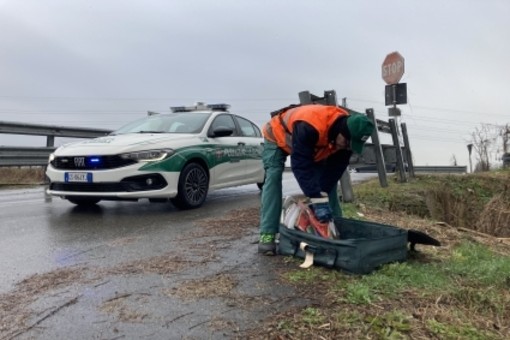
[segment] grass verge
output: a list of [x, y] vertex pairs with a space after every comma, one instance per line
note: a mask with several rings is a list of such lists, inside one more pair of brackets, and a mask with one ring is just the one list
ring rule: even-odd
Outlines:
[[[355, 188], [357, 203], [343, 205], [344, 216], [351, 218], [364, 219], [396, 226], [421, 230], [441, 241], [442, 247], [418, 246], [418, 253], [411, 253], [407, 262], [388, 264], [369, 275], [357, 276], [314, 266], [308, 269], [301, 269], [297, 266], [303, 260], [290, 257], [283, 258], [286, 265], [280, 276], [283, 283], [294, 286], [299, 295], [312, 301], [308, 306], [272, 315], [261, 328], [247, 332], [249, 338], [295, 339], [510, 339], [510, 245], [507, 239], [476, 231], [477, 223], [484, 218], [485, 207], [498, 196], [506, 200], [509, 183], [509, 172], [501, 171], [492, 174], [453, 176], [423, 176], [412, 182], [404, 184], [390, 183], [389, 188], [380, 188], [376, 180], [361, 184]], [[457, 219], [444, 220], [449, 214], [460, 213]], [[439, 215], [434, 208], [439, 206], [446, 208]], [[457, 204], [455, 210], [452, 200]]]

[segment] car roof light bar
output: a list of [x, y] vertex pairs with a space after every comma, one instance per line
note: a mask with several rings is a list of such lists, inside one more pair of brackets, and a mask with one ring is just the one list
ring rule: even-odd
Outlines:
[[227, 111], [230, 107], [230, 105], [222, 103], [220, 104], [212, 104], [206, 105], [202, 102], [198, 102], [193, 106], [182, 106], [170, 107], [171, 111], [174, 113], [181, 112], [206, 111], [210, 110], [213, 111]]
[[207, 105], [207, 107], [214, 111], [227, 111], [230, 107], [230, 105], [228, 104], [222, 103], [220, 104], [211, 104]]

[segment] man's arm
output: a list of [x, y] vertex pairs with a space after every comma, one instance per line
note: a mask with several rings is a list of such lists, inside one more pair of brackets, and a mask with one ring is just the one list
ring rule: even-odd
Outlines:
[[330, 192], [333, 187], [340, 179], [349, 164], [350, 158], [353, 152], [349, 150], [339, 150], [328, 157], [325, 161], [322, 175], [320, 179], [320, 184], [322, 191], [326, 192]]
[[299, 121], [294, 124], [292, 138], [291, 166], [295, 177], [301, 189], [306, 196], [312, 198], [321, 197], [320, 192], [321, 191], [319, 174], [317, 170], [318, 164], [314, 162], [315, 147], [319, 137], [319, 133], [312, 126], [305, 122]]

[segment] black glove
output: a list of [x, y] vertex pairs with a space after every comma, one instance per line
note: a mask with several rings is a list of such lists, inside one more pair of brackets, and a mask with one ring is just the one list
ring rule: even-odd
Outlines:
[[332, 220], [332, 212], [329, 204], [329, 200], [327, 194], [321, 192], [322, 198], [310, 198], [310, 207], [314, 213], [315, 217], [322, 223], [328, 222]]
[[313, 211], [315, 216], [319, 221], [323, 223], [328, 222], [332, 220], [332, 212], [328, 202], [324, 203], [312, 203], [310, 206]]

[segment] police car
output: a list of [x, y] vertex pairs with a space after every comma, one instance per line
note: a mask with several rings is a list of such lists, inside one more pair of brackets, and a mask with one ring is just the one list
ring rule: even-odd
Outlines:
[[153, 114], [128, 124], [106, 136], [60, 146], [50, 156], [46, 174], [50, 180], [48, 194], [54, 196], [58, 196], [78, 205], [93, 205], [102, 200], [135, 200], [146, 198], [153, 202], [170, 201], [179, 209], [190, 209], [200, 207], [204, 202], [209, 191], [217, 189], [249, 184], [256, 184], [261, 188], [264, 181], [264, 172], [261, 159], [263, 144], [263, 139], [259, 127], [252, 121], [229, 112], [227, 104], [204, 105], [202, 102], [190, 107], [171, 107], [171, 114]]

